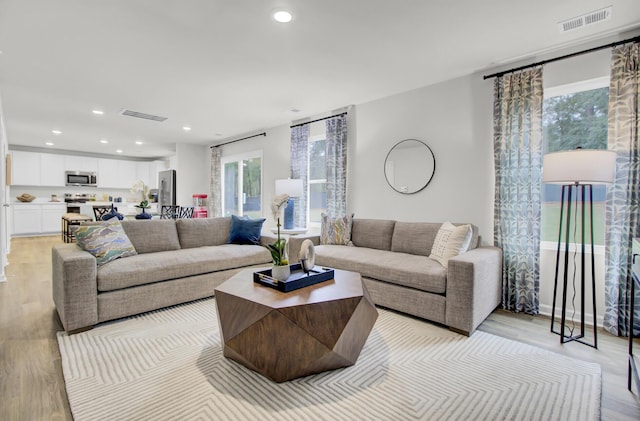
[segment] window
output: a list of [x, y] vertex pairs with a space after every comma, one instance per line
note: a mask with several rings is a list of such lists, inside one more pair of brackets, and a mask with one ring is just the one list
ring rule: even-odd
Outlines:
[[308, 213], [309, 222], [313, 224], [320, 224], [321, 220], [321, 214], [327, 210], [327, 187], [326, 164], [326, 135], [318, 135], [309, 138], [309, 147], [308, 190]]
[[[586, 149], [607, 149], [608, 100], [609, 92], [608, 84], [609, 78], [605, 77], [545, 90], [545, 98], [543, 104], [543, 143], [544, 153], [575, 149], [579, 147]], [[561, 185], [542, 184], [542, 213], [541, 242], [552, 242], [554, 249], [557, 245], [560, 213]], [[604, 245], [604, 237], [606, 189], [605, 185], [593, 185], [593, 239], [595, 245]], [[579, 230], [581, 222], [578, 215], [576, 222]]]
[[221, 158], [222, 172], [222, 178], [221, 182], [222, 190], [222, 207], [224, 216], [236, 215], [257, 218], [262, 216], [261, 204], [262, 178], [262, 151], [257, 151], [241, 155], [226, 157]]

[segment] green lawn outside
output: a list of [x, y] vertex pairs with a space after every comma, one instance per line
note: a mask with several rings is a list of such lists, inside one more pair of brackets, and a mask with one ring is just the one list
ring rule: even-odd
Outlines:
[[[541, 241], [549, 241], [558, 242], [558, 237], [560, 210], [560, 204], [556, 202], [542, 204]], [[593, 203], [593, 217], [594, 245], [604, 245], [605, 207], [605, 203]], [[576, 219], [574, 204], [571, 209], [573, 221], [577, 222], [576, 239], [573, 240], [574, 223], [571, 224], [570, 236], [571, 236], [570, 242], [581, 243], [581, 222], [580, 207], [578, 207], [578, 214]], [[586, 212], [586, 228], [587, 233], [586, 241], [590, 242], [589, 229], [589, 215], [587, 207]], [[566, 217], [566, 208], [565, 210], [565, 219]], [[563, 228], [563, 237], [564, 235], [564, 226]]]

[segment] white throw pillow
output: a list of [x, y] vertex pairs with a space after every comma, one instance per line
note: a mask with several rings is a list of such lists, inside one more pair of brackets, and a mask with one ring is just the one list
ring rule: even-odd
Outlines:
[[472, 233], [471, 225], [468, 224], [457, 227], [447, 221], [440, 228], [437, 234], [429, 257], [441, 263], [444, 267], [448, 267], [448, 260], [467, 250], [470, 244]]

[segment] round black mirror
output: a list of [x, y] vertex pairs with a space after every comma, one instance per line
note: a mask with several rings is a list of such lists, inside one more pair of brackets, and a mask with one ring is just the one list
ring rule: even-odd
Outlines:
[[407, 139], [399, 142], [391, 148], [385, 160], [384, 169], [386, 179], [388, 183], [395, 191], [405, 194], [414, 194], [424, 189], [432, 179], [435, 172], [435, 158], [431, 149], [422, 141], [415, 139]]

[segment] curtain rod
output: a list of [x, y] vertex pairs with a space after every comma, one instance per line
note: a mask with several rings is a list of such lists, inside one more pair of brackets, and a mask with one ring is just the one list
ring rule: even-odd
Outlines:
[[490, 75], [486, 75], [482, 78], [485, 80], [490, 78], [499, 77], [509, 73], [513, 73], [522, 70], [534, 67], [561, 60], [589, 53], [608, 48], [611, 48], [619, 45], [628, 43], [633, 42], [640, 42], [640, 36], [636, 36], [622, 41], [615, 42], [605, 45], [600, 46], [577, 52], [545, 60], [531, 64], [518, 67], [509, 70], [498, 72]]
[[259, 136], [266, 136], [266, 132], [262, 132], [254, 135], [249, 136], [239, 139], [223, 143], [210, 146], [210, 148], [212, 148], [226, 145], [244, 140], [245, 140]]
[[306, 122], [293, 125], [290, 126], [290, 128], [292, 128], [309, 124], [316, 122], [321, 121], [340, 116], [347, 115], [347, 112], [343, 112], [338, 114], [322, 118], [321, 118]]

